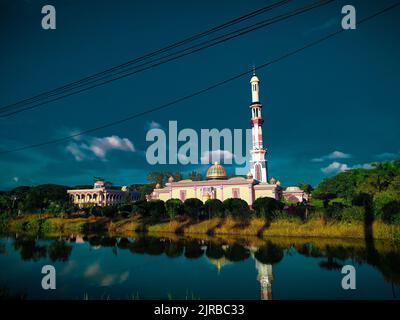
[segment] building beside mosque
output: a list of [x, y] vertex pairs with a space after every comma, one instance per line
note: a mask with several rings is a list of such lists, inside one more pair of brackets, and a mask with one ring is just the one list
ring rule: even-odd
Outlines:
[[[259, 100], [259, 79], [253, 71], [253, 75], [250, 81], [252, 102], [250, 106], [251, 115], [252, 137], [252, 148], [250, 151], [251, 158], [249, 162], [250, 166], [250, 170], [246, 177], [238, 177], [228, 178], [226, 171], [222, 165], [217, 162], [212, 165], [207, 171], [206, 176], [206, 180], [202, 181], [183, 180], [177, 181], [170, 177], [167, 184], [163, 187], [158, 184], [152, 193], [148, 196], [148, 200], [157, 199], [165, 201], [169, 199], [176, 198], [184, 201], [189, 198], [197, 198], [204, 202], [209, 199], [218, 199], [222, 201], [229, 198], [239, 198], [244, 200], [251, 206], [255, 199], [262, 197], [270, 197], [278, 200], [282, 198], [284, 193], [286, 198], [297, 199], [300, 203], [306, 196], [305, 192], [296, 187], [283, 191], [280, 182], [273, 178], [268, 181], [268, 170], [266, 157], [267, 152], [263, 144], [263, 137], [262, 126], [264, 121], [262, 115], [262, 105]], [[293, 195], [290, 190], [296, 191]]]
[[68, 195], [69, 195], [72, 202], [76, 205], [80, 207], [91, 205], [104, 206], [117, 204], [122, 203], [129, 199], [134, 201], [140, 199], [140, 192], [130, 190], [129, 188], [125, 186], [120, 189], [112, 189], [110, 184], [100, 179], [96, 180], [92, 189], [83, 189], [67, 190]]

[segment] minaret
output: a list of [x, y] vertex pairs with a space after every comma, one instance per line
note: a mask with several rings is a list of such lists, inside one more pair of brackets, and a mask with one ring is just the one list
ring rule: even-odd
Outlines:
[[255, 259], [256, 263], [256, 268], [258, 273], [257, 278], [260, 284], [260, 294], [261, 300], [271, 300], [272, 298], [272, 283], [273, 279], [272, 270], [272, 265], [268, 264], [264, 264], [260, 262]]
[[250, 107], [251, 111], [252, 139], [252, 148], [250, 151], [251, 156], [250, 163], [250, 170], [254, 178], [260, 182], [267, 183], [268, 179], [267, 168], [267, 162], [265, 158], [266, 154], [266, 151], [263, 147], [262, 126], [263, 122], [262, 113], [261, 115], [262, 106], [259, 100], [259, 80], [255, 72], [255, 67], [253, 70], [253, 75], [250, 81], [251, 85], [252, 103]]

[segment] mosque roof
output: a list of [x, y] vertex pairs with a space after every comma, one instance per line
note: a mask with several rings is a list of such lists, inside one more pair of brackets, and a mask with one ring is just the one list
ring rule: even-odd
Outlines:
[[225, 179], [227, 178], [227, 174], [225, 168], [217, 162], [215, 162], [207, 171], [206, 178], [207, 180], [212, 179]]

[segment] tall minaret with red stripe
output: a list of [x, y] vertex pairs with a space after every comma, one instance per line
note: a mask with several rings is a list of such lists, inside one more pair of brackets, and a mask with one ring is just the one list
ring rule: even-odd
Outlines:
[[250, 81], [251, 87], [252, 102], [250, 106], [251, 112], [252, 138], [252, 148], [250, 151], [251, 156], [250, 163], [250, 170], [254, 178], [260, 182], [267, 183], [268, 179], [266, 155], [266, 151], [263, 147], [263, 143], [262, 128], [263, 120], [261, 112], [262, 106], [259, 100], [259, 80], [255, 72], [255, 67], [253, 70], [253, 75]]

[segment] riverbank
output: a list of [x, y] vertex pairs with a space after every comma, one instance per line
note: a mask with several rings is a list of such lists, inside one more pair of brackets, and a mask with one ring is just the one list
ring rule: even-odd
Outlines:
[[[268, 237], [310, 237], [333, 238], [345, 238], [364, 239], [364, 224], [360, 222], [327, 222], [322, 219], [312, 219], [305, 222], [298, 220], [279, 219], [268, 223], [262, 218], [254, 218], [244, 221], [231, 218], [213, 218], [201, 221], [196, 221], [189, 218], [178, 218], [170, 220], [156, 221], [138, 216], [126, 219], [112, 219], [104, 217], [86, 217], [80, 216], [64, 218], [55, 217], [51, 215], [26, 215], [8, 221], [6, 231], [16, 233], [44, 234], [90, 232], [107, 232], [128, 235], [135, 232], [164, 233], [175, 233], [189, 235], [201, 234], [214, 235], [230, 235]], [[400, 239], [400, 226], [387, 224], [380, 221], [374, 221], [372, 228], [373, 239], [391, 240]]]

